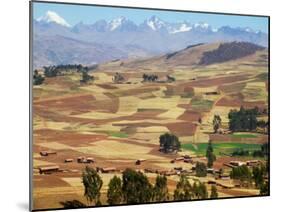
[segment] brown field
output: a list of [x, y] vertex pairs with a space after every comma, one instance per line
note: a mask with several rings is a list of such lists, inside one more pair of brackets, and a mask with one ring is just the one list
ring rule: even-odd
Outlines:
[[[86, 164], [76, 163], [77, 156], [94, 157], [95, 163], [89, 165], [95, 167], [115, 167], [121, 172], [115, 173], [120, 176], [122, 171], [127, 168], [142, 170], [148, 168], [158, 170], [170, 170], [179, 166], [187, 170], [191, 170], [192, 164], [182, 162], [170, 163], [171, 160], [180, 155], [189, 154], [194, 156], [194, 161], [201, 161], [206, 162], [206, 158], [198, 158], [194, 152], [185, 150], [174, 155], [159, 152], [159, 136], [165, 132], [169, 132], [177, 135], [182, 143], [204, 143], [211, 139], [218, 143], [233, 143], [260, 144], [268, 142], [268, 135], [260, 134], [252, 138], [244, 138], [234, 137], [230, 134], [214, 134], [212, 126], [213, 115], [217, 114], [222, 117], [223, 127], [228, 126], [227, 114], [232, 109], [237, 109], [241, 106], [267, 108], [268, 85], [266, 80], [259, 78], [260, 74], [267, 73], [267, 66], [243, 65], [248, 62], [254, 63], [251, 57], [232, 62], [212, 65], [205, 67], [199, 67], [187, 65], [178, 65], [174, 68], [158, 65], [158, 61], [144, 61], [128, 62], [122, 67], [114, 63], [102, 64], [97, 71], [90, 73], [97, 78], [94, 83], [85, 85], [79, 83], [80, 76], [77, 72], [71, 75], [48, 78], [44, 84], [33, 87], [33, 121], [34, 131], [33, 138], [34, 164], [33, 187], [34, 208], [38, 209], [63, 207], [63, 202], [77, 199], [87, 205], [81, 180], [81, 174]], [[258, 189], [236, 188], [226, 189], [218, 186], [219, 197], [249, 196], [258, 194]], [[176, 78], [176, 82], [142, 83], [142, 74], [152, 72], [164, 80], [168, 73]], [[229, 169], [223, 165], [232, 160], [242, 160], [244, 159], [221, 156], [214, 164], [215, 169], [223, 168], [229, 173]], [[62, 171], [50, 174], [39, 174], [38, 167], [44, 167], [50, 165], [58, 165]], [[107, 185], [110, 179], [114, 174], [101, 174], [104, 183], [101, 200], [106, 205], [106, 195]], [[180, 176], [168, 176], [168, 186], [171, 197]], [[124, 75], [126, 82], [118, 84], [112, 83], [112, 77], [117, 70]], [[40, 151], [56, 150], [57, 155], [41, 156]], [[136, 167], [135, 162], [139, 157], [148, 160]], [[156, 174], [146, 173], [150, 181], [154, 183]], [[199, 178], [203, 183], [209, 179], [217, 180], [211, 175], [206, 178]], [[70, 163], [63, 163], [66, 158], [75, 159]], [[210, 95], [205, 93], [219, 91], [217, 95]], [[203, 119], [202, 124], [198, 123], [199, 118]], [[235, 185], [231, 180], [228, 184]], [[198, 102], [204, 104], [197, 106]]]

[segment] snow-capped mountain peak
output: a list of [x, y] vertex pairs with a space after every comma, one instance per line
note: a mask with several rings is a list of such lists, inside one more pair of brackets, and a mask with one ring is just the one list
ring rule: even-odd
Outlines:
[[51, 11], [47, 11], [46, 14], [36, 19], [37, 21], [42, 22], [51, 23], [51, 22], [67, 27], [71, 27], [71, 25], [55, 12]]
[[173, 25], [171, 28], [170, 26], [169, 33], [172, 34], [183, 32], [187, 32], [191, 30], [192, 30], [193, 27], [188, 23], [186, 22], [181, 23], [177, 24], [174, 28]]
[[208, 29], [210, 26], [208, 23], [201, 22], [199, 23], [195, 23], [194, 26], [196, 28]]
[[152, 17], [146, 20], [146, 24], [153, 30], [155, 31], [159, 29], [160, 29], [166, 25], [164, 21], [163, 21], [157, 17], [156, 16], [152, 16]]
[[123, 22], [127, 20], [125, 17], [122, 16], [117, 18], [109, 22], [110, 30], [111, 31], [113, 31], [122, 25]]

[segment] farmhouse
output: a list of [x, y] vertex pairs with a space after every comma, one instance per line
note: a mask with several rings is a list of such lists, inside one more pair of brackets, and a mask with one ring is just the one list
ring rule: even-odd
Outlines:
[[231, 189], [235, 187], [236, 186], [229, 182], [223, 182], [217, 181], [216, 184], [221, 187], [227, 189]]
[[212, 168], [207, 168], [207, 173], [214, 174], [214, 169]]
[[215, 180], [209, 180], [208, 179], [207, 184], [212, 185], [216, 185], [217, 184]]
[[160, 170], [162, 171], [158, 171], [158, 174], [166, 176], [178, 175], [176, 174], [180, 173], [180, 171], [172, 170]]
[[229, 180], [230, 179], [230, 175], [228, 174], [220, 174], [219, 177], [220, 179], [225, 180]]
[[89, 158], [86, 158], [87, 163], [94, 163], [94, 159], [91, 157], [87, 157]]
[[80, 163], [94, 163], [94, 159], [91, 157], [86, 158], [81, 156], [77, 158], [77, 162]]
[[188, 155], [184, 155], [184, 157], [183, 155], [184, 159], [192, 159], [192, 157]]
[[184, 169], [181, 167], [174, 167], [174, 170], [178, 171], [182, 171]]
[[217, 91], [213, 91], [209, 92], [205, 92], [205, 95], [217, 95], [221, 94]]
[[216, 131], [220, 134], [229, 134], [230, 132], [231, 131], [221, 128], [220, 128]]
[[67, 163], [73, 162], [73, 159], [69, 158], [67, 158], [67, 160], [66, 158], [64, 162]]
[[233, 166], [239, 166], [246, 165], [246, 163], [241, 161], [230, 161], [229, 164]]
[[248, 160], [250, 161], [246, 161], [246, 165], [249, 166], [255, 166], [259, 164], [261, 162], [258, 160]]
[[147, 168], [143, 170], [147, 173], [159, 173], [159, 171], [154, 169], [148, 168]]
[[184, 159], [184, 162], [187, 163], [193, 163], [193, 160], [191, 159]]
[[184, 161], [184, 157], [178, 157], [174, 159], [169, 162], [174, 163], [178, 161]]
[[39, 169], [39, 173], [42, 174], [50, 174], [54, 172], [58, 172], [59, 170], [59, 166], [50, 166], [46, 167], [40, 167]]
[[117, 167], [107, 167], [103, 168], [96, 168], [103, 173], [110, 173], [118, 171], [116, 168]]
[[46, 156], [56, 154], [58, 153], [54, 151], [41, 151], [40, 154], [42, 156]]

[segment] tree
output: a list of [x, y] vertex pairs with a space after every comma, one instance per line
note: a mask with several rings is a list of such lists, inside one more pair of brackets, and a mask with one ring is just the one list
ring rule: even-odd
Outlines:
[[255, 150], [253, 153], [253, 157], [268, 157], [269, 151], [269, 147], [268, 143], [263, 144], [261, 145], [261, 149], [259, 150]]
[[122, 201], [122, 194], [123, 196], [122, 189], [122, 182], [120, 178], [116, 176], [114, 176], [110, 181], [108, 186], [107, 197], [107, 201], [109, 205], [113, 205], [120, 204]]
[[117, 71], [113, 77], [113, 82], [116, 83], [120, 83], [126, 80], [125, 79], [120, 73], [119, 73]]
[[268, 181], [264, 182], [260, 187], [260, 195], [264, 195], [264, 196], [269, 194], [269, 185]]
[[189, 182], [187, 177], [183, 175], [180, 176], [180, 181], [177, 183], [176, 188], [174, 192], [174, 200], [191, 200], [192, 198], [192, 187], [190, 183]]
[[252, 180], [252, 174], [250, 170], [246, 165], [241, 165], [243, 166], [234, 167], [230, 173], [230, 177], [234, 179], [240, 180], [243, 183], [249, 184]]
[[217, 133], [218, 130], [221, 126], [221, 117], [218, 115], [214, 115], [213, 121], [213, 125], [214, 133]]
[[211, 190], [210, 198], [213, 199], [218, 198], [218, 194], [217, 189], [215, 185], [212, 185]]
[[252, 171], [254, 181], [257, 188], [261, 188], [263, 186], [264, 182], [264, 177], [266, 174], [266, 167], [264, 165], [260, 165], [260, 166], [253, 167], [253, 173]]
[[89, 72], [83, 71], [82, 74], [82, 79], [79, 81], [82, 83], [86, 83], [90, 81], [93, 81], [94, 79], [95, 78], [87, 73]]
[[153, 189], [153, 200], [157, 202], [165, 201], [168, 200], [169, 196], [168, 195], [167, 180], [166, 176], [157, 175], [156, 182]]
[[176, 136], [172, 134], [166, 133], [162, 135], [159, 138], [160, 147], [160, 151], [162, 151], [166, 153], [171, 152], [178, 151], [180, 149], [181, 145], [181, 144], [177, 136]]
[[33, 84], [35, 85], [39, 85], [43, 83], [45, 79], [41, 74], [39, 74], [38, 70], [36, 70], [34, 71], [33, 80]]
[[153, 82], [158, 80], [158, 76], [154, 74], [148, 75], [150, 74], [143, 74], [142, 78], [143, 76], [143, 82], [148, 82], [146, 81], [150, 82]]
[[199, 181], [199, 183], [195, 182], [194, 181], [193, 188], [193, 197], [196, 199], [204, 199], [208, 198], [208, 192], [205, 184]]
[[213, 154], [213, 149], [212, 142], [210, 139], [209, 141], [206, 152], [206, 157], [208, 161], [207, 164], [208, 168], [211, 168], [212, 167], [214, 162], [216, 159], [216, 157], [214, 153]]
[[135, 171], [131, 169], [127, 169], [123, 172], [122, 179], [123, 182], [122, 189], [124, 200], [125, 202], [129, 204], [146, 203], [152, 200], [153, 188], [148, 179], [143, 173]]
[[257, 120], [257, 116], [259, 112], [258, 108], [248, 109], [243, 109], [245, 108], [241, 106], [240, 110], [239, 111], [235, 110], [231, 110], [228, 115], [229, 121], [229, 129], [234, 132], [239, 131], [252, 131], [256, 129], [257, 127], [258, 122]]
[[195, 168], [196, 176], [199, 177], [205, 177], [207, 174], [207, 168], [205, 164], [206, 163], [198, 162], [197, 161]]
[[74, 200], [70, 201], [60, 202], [61, 205], [66, 209], [71, 209], [80, 208], [87, 207], [86, 205], [81, 202], [77, 200]]
[[84, 187], [84, 195], [86, 198], [89, 203], [90, 201], [90, 203], [94, 201], [95, 205], [98, 203], [100, 196], [100, 190], [103, 184], [101, 177], [98, 174], [96, 170], [87, 166], [86, 167], [82, 174], [82, 180]]

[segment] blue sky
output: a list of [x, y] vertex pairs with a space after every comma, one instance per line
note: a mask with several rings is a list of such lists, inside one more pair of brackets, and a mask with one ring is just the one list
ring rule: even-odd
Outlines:
[[165, 21], [170, 22], [179, 22], [185, 20], [192, 23], [205, 22], [216, 28], [227, 25], [233, 27], [249, 27], [255, 30], [260, 30], [267, 33], [268, 27], [268, 19], [264, 17], [243, 16], [229, 15], [223, 15], [202, 13], [188, 12], [176, 12], [153, 10], [133, 9], [119, 8], [101, 7], [93, 6], [77, 5], [63, 4], [51, 3], [47, 3], [33, 2], [34, 8], [34, 17], [35, 19], [45, 14], [49, 10], [55, 12], [66, 20], [70, 25], [74, 25], [81, 21], [86, 24], [91, 24], [100, 19], [111, 20], [119, 16], [123, 16], [133, 21], [138, 24], [142, 22], [146, 19], [154, 15]]

